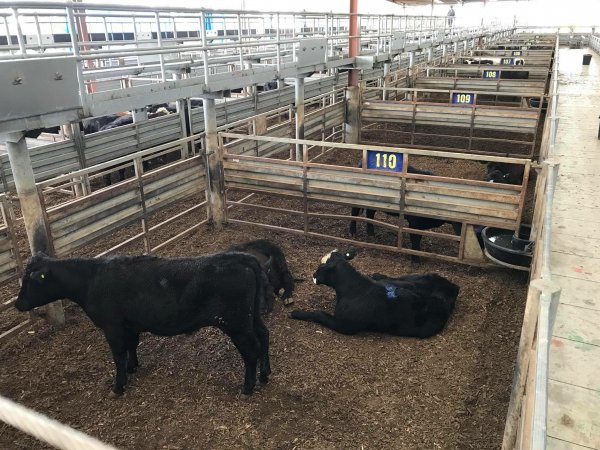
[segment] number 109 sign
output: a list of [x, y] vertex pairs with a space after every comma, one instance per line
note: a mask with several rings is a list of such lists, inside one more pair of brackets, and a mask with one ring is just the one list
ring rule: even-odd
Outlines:
[[378, 170], [383, 170], [397, 172], [401, 172], [403, 164], [403, 154], [399, 153], [386, 152], [373, 150], [367, 150], [367, 169]]

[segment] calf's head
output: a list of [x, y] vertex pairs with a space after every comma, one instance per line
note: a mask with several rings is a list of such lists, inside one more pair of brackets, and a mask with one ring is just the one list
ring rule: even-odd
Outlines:
[[327, 254], [322, 258], [319, 266], [313, 276], [313, 282], [316, 284], [322, 284], [333, 287], [336, 277], [336, 273], [340, 266], [344, 265], [346, 261], [353, 259], [357, 253], [355, 249], [350, 249], [343, 251], [336, 249]]
[[36, 307], [44, 305], [63, 297], [59, 289], [59, 285], [54, 278], [46, 257], [39, 255], [35, 255], [28, 263], [22, 280], [22, 284], [15, 305], [16, 309], [20, 311], [28, 311]]
[[486, 181], [496, 183], [508, 183], [509, 181], [510, 174], [508, 173], [503, 173], [500, 169], [496, 169], [491, 171], [486, 175]]

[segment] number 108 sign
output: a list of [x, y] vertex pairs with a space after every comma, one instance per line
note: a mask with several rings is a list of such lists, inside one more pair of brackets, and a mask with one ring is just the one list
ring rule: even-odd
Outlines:
[[386, 152], [373, 150], [367, 150], [367, 169], [378, 170], [383, 170], [397, 172], [401, 172], [403, 164], [403, 154], [399, 153]]

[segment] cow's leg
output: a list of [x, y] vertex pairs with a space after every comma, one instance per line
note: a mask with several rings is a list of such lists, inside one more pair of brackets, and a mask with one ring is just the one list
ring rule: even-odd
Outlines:
[[[357, 225], [356, 220], [351, 220], [349, 228], [349, 232], [352, 237], [356, 234]], [[351, 211], [351, 215], [352, 217], [356, 217], [360, 215], [362, 210], [361, 208], [356, 207], [352, 207]]]
[[[375, 235], [374, 226], [372, 223], [367, 223], [367, 235], [369, 236], [373, 236]], [[366, 214], [367, 218], [373, 220], [375, 216], [376, 211], [371, 209], [366, 209]]]
[[118, 174], [119, 180], [120, 182], [125, 180], [125, 175], [126, 169], [120, 169], [118, 170]]
[[294, 299], [291, 299], [293, 293], [294, 283], [294, 279], [289, 271], [285, 271], [280, 278], [280, 282], [283, 287], [283, 293], [281, 296], [281, 300], [283, 301], [284, 305], [288, 305], [292, 303]]
[[[411, 243], [411, 248], [414, 250], [420, 251], [421, 249], [421, 244], [422, 236], [417, 234], [410, 234], [409, 236]], [[421, 258], [417, 255], [411, 255], [411, 258], [412, 262], [419, 262]]]
[[258, 340], [254, 332], [244, 333], [230, 334], [230, 337], [241, 355], [245, 366], [245, 376], [244, 385], [242, 391], [243, 395], [251, 395], [256, 383], [256, 370], [260, 347]]
[[132, 373], [136, 372], [139, 363], [137, 355], [137, 347], [139, 343], [139, 333], [132, 332], [128, 335], [127, 342], [127, 351], [128, 355], [127, 364], [127, 373]]
[[355, 334], [360, 331], [356, 326], [340, 321], [330, 314], [324, 311], [314, 311], [296, 310], [290, 313], [290, 317], [296, 320], [310, 321], [318, 323], [337, 332], [344, 334]]
[[111, 174], [109, 173], [104, 175], [103, 174], [104, 185], [106, 186], [110, 186], [111, 184]]
[[112, 392], [115, 396], [119, 396], [123, 394], [127, 379], [126, 367], [127, 365], [127, 342], [125, 338], [125, 334], [120, 330], [105, 330], [105, 335], [111, 350], [116, 369], [116, 374]]
[[260, 374], [259, 379], [261, 383], [266, 384], [268, 381], [268, 377], [271, 373], [269, 352], [269, 332], [267, 328], [264, 324], [259, 315], [255, 316], [254, 325], [255, 330], [260, 346]]

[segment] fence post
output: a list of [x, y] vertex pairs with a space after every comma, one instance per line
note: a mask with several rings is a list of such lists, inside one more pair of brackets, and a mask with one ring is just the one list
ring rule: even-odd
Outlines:
[[[296, 139], [304, 139], [304, 121], [305, 113], [304, 96], [305, 90], [304, 79], [302, 76], [298, 76], [295, 80], [295, 135]], [[296, 144], [296, 150], [295, 161], [302, 161], [302, 144]]]
[[346, 117], [344, 143], [358, 144], [360, 137], [360, 106], [361, 86], [348, 86], [346, 93]]
[[218, 141], [215, 102], [215, 97], [203, 97], [203, 109], [204, 113], [207, 166], [209, 182], [209, 190], [208, 194], [210, 219], [215, 229], [219, 231], [223, 228], [224, 220], [224, 191], [223, 154]]
[[[23, 132], [5, 134], [7, 149], [16, 188], [20, 203], [31, 252], [34, 256], [37, 252], [43, 252], [49, 255], [54, 254], [48, 227], [45, 220], [43, 208], [39, 197], [29, 153]], [[61, 301], [56, 301], [46, 307], [48, 321], [53, 325], [62, 326], [66, 322]]]

